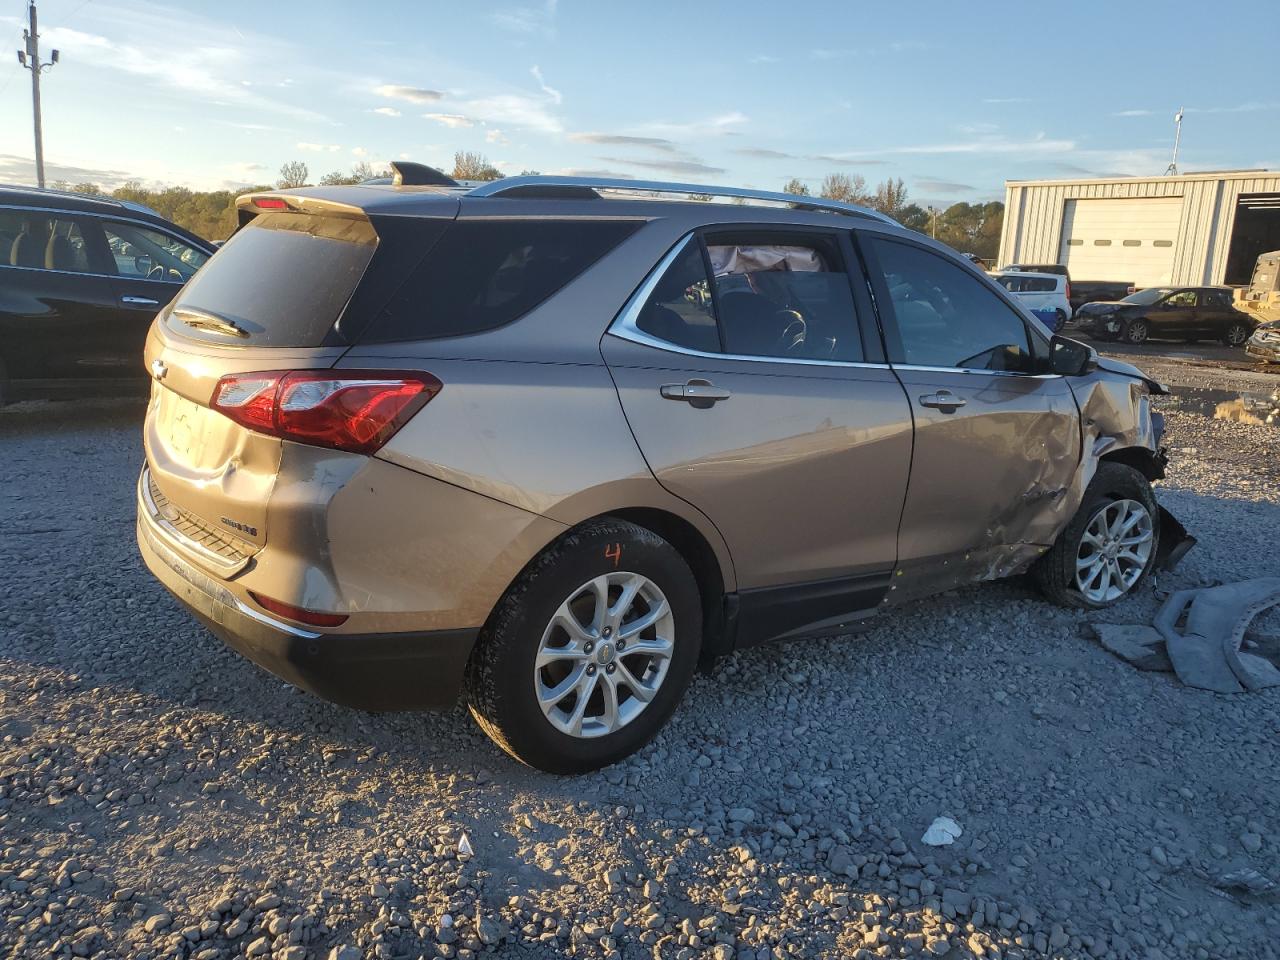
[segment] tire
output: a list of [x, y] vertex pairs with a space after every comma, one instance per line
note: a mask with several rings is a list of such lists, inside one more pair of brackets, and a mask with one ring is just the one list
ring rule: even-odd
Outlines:
[[[685, 560], [668, 542], [645, 528], [618, 519], [601, 519], [569, 532], [530, 563], [502, 597], [482, 630], [467, 669], [466, 697], [472, 716], [497, 745], [519, 761], [549, 773], [570, 774], [590, 771], [614, 763], [640, 749], [662, 728], [676, 708], [695, 671], [701, 646], [702, 606], [696, 579]], [[591, 584], [607, 582], [608, 603], [616, 605], [625, 585], [644, 582], [635, 595], [634, 617], [619, 610], [616, 634], [608, 626], [594, 630], [586, 625], [599, 605]], [[670, 615], [628, 639], [633, 648], [669, 646], [665, 669], [660, 656], [618, 651], [626, 626], [662, 608], [663, 597]], [[573, 677], [592, 691], [580, 712]], [[543, 708], [538, 693], [567, 687], [566, 692]], [[647, 702], [623, 677], [652, 686]], [[608, 723], [608, 691], [614, 692], [613, 717], [622, 719]], [[572, 633], [561, 614], [568, 610], [580, 632]], [[540, 654], [552, 661], [535, 667]], [[573, 713], [580, 715], [574, 733]]]
[[1221, 342], [1230, 347], [1242, 347], [1252, 334], [1252, 328], [1249, 324], [1236, 320], [1229, 325], [1223, 335]]
[[1126, 322], [1121, 326], [1120, 337], [1124, 342], [1136, 345], [1144, 343], [1149, 337], [1149, 324], [1144, 318], [1136, 318]]
[[1068, 321], [1069, 317], [1065, 311], [1059, 309], [1055, 311], [1056, 321], [1056, 326], [1052, 332], [1057, 333], [1061, 332], [1065, 327]]
[[[1042, 593], [1054, 603], [1071, 608], [1103, 609], [1134, 593], [1147, 578], [1155, 565], [1159, 547], [1159, 509], [1149, 483], [1141, 473], [1129, 466], [1111, 462], [1102, 462], [1087, 488], [1080, 507], [1047, 553], [1042, 556], [1032, 568], [1032, 573]], [[1126, 584], [1122, 581], [1123, 588], [1116, 596], [1092, 598], [1081, 589], [1077, 576], [1077, 561], [1098, 553], [1085, 540], [1086, 533], [1098, 517], [1109, 512], [1113, 518], [1118, 510], [1115, 505], [1128, 502], [1145, 508], [1149, 538], [1146, 542], [1147, 556], [1138, 575]]]

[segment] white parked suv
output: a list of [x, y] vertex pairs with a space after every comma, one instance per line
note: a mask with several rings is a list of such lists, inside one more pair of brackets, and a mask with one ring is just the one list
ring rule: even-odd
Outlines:
[[1070, 292], [1070, 281], [1065, 275], [1013, 271], [991, 273], [991, 277], [1027, 306], [1052, 332], [1059, 332], [1071, 317], [1072, 312], [1069, 300]]

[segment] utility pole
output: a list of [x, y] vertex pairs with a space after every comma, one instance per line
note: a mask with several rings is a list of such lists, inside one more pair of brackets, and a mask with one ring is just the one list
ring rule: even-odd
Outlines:
[[1172, 160], [1165, 172], [1165, 176], [1178, 176], [1177, 160], [1180, 142], [1181, 127], [1183, 119], [1184, 110], [1181, 106], [1174, 119], [1176, 127], [1175, 138]]
[[52, 50], [49, 63], [41, 64], [39, 52], [36, 3], [30, 0], [28, 8], [29, 26], [24, 32], [25, 50], [17, 51], [18, 60], [23, 67], [31, 71], [35, 154], [35, 160], [38, 186], [43, 188], [45, 184], [43, 153], [40, 87], [40, 74], [59, 62], [59, 53], [57, 49]]
[[931, 205], [927, 208], [931, 221], [931, 235], [933, 239], [937, 240], [937, 221], [938, 209]]

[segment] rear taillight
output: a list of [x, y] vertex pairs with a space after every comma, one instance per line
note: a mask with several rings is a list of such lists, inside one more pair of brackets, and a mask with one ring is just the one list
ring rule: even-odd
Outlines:
[[317, 612], [294, 606], [250, 591], [249, 595], [258, 605], [271, 612], [292, 620], [314, 626], [327, 627], [336, 627], [341, 625], [349, 619], [346, 614], [334, 614]]
[[442, 388], [441, 381], [427, 373], [393, 371], [308, 370], [304, 371], [272, 371], [227, 375], [218, 382], [211, 400], [210, 407], [249, 429], [296, 442], [364, 454], [374, 453]]
[[1066, 299], [1070, 300], [1071, 296], [1071, 287], [1069, 279], [1064, 286], [1064, 294]]

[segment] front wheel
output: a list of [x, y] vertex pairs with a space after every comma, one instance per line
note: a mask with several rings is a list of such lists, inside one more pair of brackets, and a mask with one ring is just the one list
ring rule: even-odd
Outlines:
[[1153, 568], [1158, 551], [1159, 510], [1148, 480], [1136, 470], [1120, 463], [1102, 462], [1089, 485], [1078, 511], [1050, 549], [1037, 563], [1032, 571], [1044, 595], [1062, 606], [1098, 609], [1112, 605], [1136, 590]]
[[1225, 345], [1232, 347], [1238, 347], [1242, 345], [1250, 338], [1252, 331], [1249, 325], [1243, 322], [1237, 321], [1231, 323], [1223, 334], [1222, 341]]
[[504, 595], [483, 629], [468, 668], [467, 697], [473, 718], [500, 747], [525, 764], [553, 773], [581, 773], [611, 764], [638, 750], [657, 733], [673, 713], [694, 673], [700, 651], [702, 610], [696, 580], [684, 559], [668, 542], [647, 529], [620, 520], [604, 519], [570, 532], [533, 561]]
[[1121, 329], [1121, 339], [1130, 344], [1138, 345], [1146, 342], [1149, 336], [1149, 327], [1147, 321], [1139, 318], [1125, 322]]

